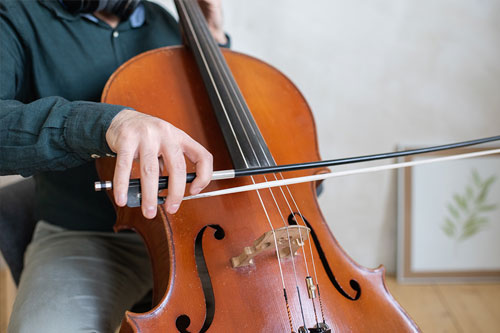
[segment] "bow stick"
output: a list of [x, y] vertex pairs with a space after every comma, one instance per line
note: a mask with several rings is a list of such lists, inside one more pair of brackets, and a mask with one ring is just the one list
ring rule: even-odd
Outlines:
[[460, 159], [496, 154], [500, 154], [500, 149], [492, 149], [477, 152], [453, 155], [442, 157], [417, 161], [405, 162], [386, 165], [336, 172], [331, 172], [309, 176], [298, 177], [264, 182], [225, 189], [202, 193], [184, 197], [183, 200], [187, 200], [217, 196], [235, 193], [262, 189], [315, 181], [322, 180], [329, 178], [358, 174], [368, 173], [386, 170], [396, 169], [413, 166]]
[[[414, 155], [458, 148], [486, 143], [496, 141], [500, 141], [500, 135], [496, 136], [454, 143], [416, 149], [368, 155], [328, 160], [312, 162], [301, 163], [273, 166], [256, 167], [252, 168], [215, 171], [212, 175], [212, 180], [230, 179], [239, 177], [300, 170], [349, 164]], [[418, 164], [407, 165], [406, 163], [403, 167], [401, 163], [386, 166], [361, 169], [364, 173], [410, 166]], [[95, 183], [95, 191], [112, 190], [112, 181], [99, 181]], [[131, 179], [129, 182], [129, 189], [136, 193], [140, 193], [140, 179]], [[168, 176], [158, 178], [159, 182], [158, 189], [160, 190], [168, 188]], [[326, 174], [309, 177], [325, 177], [304, 180], [303, 182], [319, 180], [333, 177]], [[186, 182], [191, 183], [197, 175], [189, 172], [186, 176]], [[207, 193], [186, 197], [184, 200], [205, 197]], [[433, 163], [443, 160], [448, 160], [451, 158], [448, 157], [432, 159]], [[479, 156], [470, 154], [455, 155], [464, 158]], [[341, 175], [346, 175], [344, 171], [339, 173], [335, 173], [337, 177]], [[361, 173], [354, 170], [352, 174]], [[268, 184], [275, 184], [275, 182], [268, 182]], [[264, 186], [260, 188], [271, 187], [272, 186]], [[308, 177], [301, 177], [294, 180]], [[406, 162], [410, 164], [416, 162]], [[237, 192], [228, 192], [232, 194]], [[489, 154], [494, 154], [494, 151]]]

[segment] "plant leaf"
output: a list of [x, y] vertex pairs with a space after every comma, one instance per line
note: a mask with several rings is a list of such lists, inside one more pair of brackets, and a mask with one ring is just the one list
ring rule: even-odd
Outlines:
[[474, 215], [471, 215], [466, 221], [463, 226], [462, 229], [460, 239], [465, 239], [470, 237], [478, 232], [480, 228], [481, 223], [480, 223], [478, 218]]
[[464, 224], [462, 228], [463, 230], [472, 228], [473, 227], [477, 225], [477, 218], [475, 216], [471, 216]]
[[459, 212], [452, 204], [448, 204], [447, 206], [448, 210], [452, 216], [453, 217], [456, 219], [458, 219], [460, 217], [460, 213]]
[[472, 236], [478, 232], [479, 230], [480, 229], [476, 226], [471, 226], [470, 228], [464, 229], [459, 239], [460, 240], [464, 240]]
[[494, 182], [495, 182], [496, 178], [495, 176], [491, 176], [483, 183], [481, 187], [480, 192], [476, 200], [476, 203], [479, 204], [483, 202], [484, 202], [491, 186]]
[[488, 178], [483, 182], [478, 171], [474, 169], [472, 171], [472, 182], [466, 185], [462, 193], [454, 193], [452, 197], [453, 200], [447, 204], [447, 208], [450, 215], [445, 217], [445, 220], [441, 228], [447, 236], [459, 242], [471, 237], [483, 229], [489, 224], [490, 220], [481, 214], [497, 209], [499, 204], [486, 203], [491, 186], [495, 182], [497, 177], [494, 175]]
[[446, 235], [452, 238], [455, 234], [456, 233], [456, 229], [455, 225], [449, 218], [445, 218], [445, 222], [443, 226], [442, 224], [442, 229]]
[[467, 211], [467, 203], [465, 199], [461, 196], [458, 194], [454, 194], [453, 198], [457, 204], [459, 208], [460, 208], [464, 211]]
[[491, 205], [486, 205], [480, 206], [478, 207], [478, 211], [479, 211], [483, 212], [492, 211], [496, 209], [498, 205], [496, 204], [489, 204]]
[[496, 180], [496, 175], [493, 175], [489, 177], [484, 183], [488, 186], [489, 186], [495, 182]]
[[482, 227], [489, 222], [489, 219], [484, 217], [479, 217], [476, 222], [480, 227]]

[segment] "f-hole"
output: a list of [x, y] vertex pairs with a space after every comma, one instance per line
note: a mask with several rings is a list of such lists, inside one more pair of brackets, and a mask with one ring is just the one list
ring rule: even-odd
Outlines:
[[[204, 294], [206, 307], [206, 315], [204, 323], [199, 333], [205, 333], [209, 328], [213, 320], [215, 312], [215, 301], [213, 289], [211, 281], [204, 256], [202, 243], [204, 231], [209, 227], [215, 230], [214, 234], [214, 238], [221, 241], [225, 236], [224, 230], [218, 225], [207, 225], [200, 230], [195, 241], [195, 259], [198, 273]], [[191, 320], [187, 314], [183, 314], [176, 318], [176, 327], [180, 333], [191, 333], [187, 330], [191, 322]]]
[[305, 223], [307, 227], [311, 230], [310, 235], [313, 240], [322, 264], [330, 280], [333, 285], [341, 295], [350, 300], [354, 301], [359, 299], [361, 295], [361, 288], [359, 284], [355, 279], [351, 279], [349, 283], [351, 287], [356, 293], [354, 297], [347, 294], [337, 281], [330, 267], [326, 257], [316, 234], [314, 230], [310, 224], [304, 216], [297, 212], [293, 212], [293, 213], [289, 215], [288, 220], [289, 225], [297, 225], [296, 216], [297, 215], [301, 217]]

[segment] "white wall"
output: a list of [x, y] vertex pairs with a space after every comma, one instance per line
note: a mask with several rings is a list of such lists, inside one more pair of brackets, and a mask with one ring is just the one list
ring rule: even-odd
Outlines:
[[[227, 31], [232, 35], [234, 49], [260, 58], [279, 68], [295, 82], [309, 101], [316, 119], [322, 157], [326, 159], [388, 151], [392, 151], [398, 143], [437, 144], [500, 134], [500, 1], [488, 0], [419, 0], [338, 1], [334, 0], [223, 0]], [[391, 271], [395, 271], [396, 237], [396, 180], [395, 171], [326, 181], [325, 191], [320, 200], [324, 214], [339, 242], [354, 259], [365, 266], [374, 267], [383, 264]]]

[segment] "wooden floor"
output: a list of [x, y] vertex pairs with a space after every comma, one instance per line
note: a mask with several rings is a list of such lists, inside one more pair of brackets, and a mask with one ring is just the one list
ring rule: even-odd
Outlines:
[[10, 315], [12, 305], [14, 301], [15, 293], [15, 287], [9, 272], [5, 267], [0, 255], [0, 333], [4, 333], [7, 329], [8, 319]]
[[419, 326], [423, 332], [443, 332], [478, 333], [482, 332], [489, 333], [500, 332], [500, 284], [444, 284], [422, 285], [399, 285], [394, 278], [390, 277], [386, 279], [388, 289]]
[[[500, 284], [437, 285], [399, 285], [394, 278], [390, 277], [386, 279], [388, 287], [393, 295], [407, 311], [424, 332], [436, 332], [491, 333], [500, 332]], [[0, 333], [6, 332], [8, 318], [15, 293], [14, 286], [9, 273], [6, 269], [0, 269]]]

